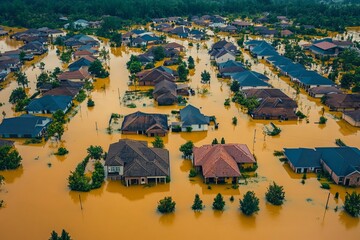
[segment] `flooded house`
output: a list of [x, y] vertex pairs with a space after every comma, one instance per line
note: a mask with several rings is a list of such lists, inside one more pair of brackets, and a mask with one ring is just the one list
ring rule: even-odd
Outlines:
[[360, 149], [353, 147], [319, 147], [314, 149], [298, 148], [293, 149], [285, 148], [284, 150], [284, 154], [293, 170], [297, 173], [316, 172], [320, 171], [321, 169], [327, 172], [336, 184], [347, 186], [360, 186]]
[[332, 86], [328, 87], [324, 86], [319, 86], [321, 87], [316, 87], [310, 88], [308, 92], [310, 96], [316, 98], [320, 98], [324, 96], [324, 95], [331, 94], [341, 94], [342, 92], [339, 88]]
[[61, 95], [46, 95], [39, 98], [32, 99], [26, 108], [26, 112], [30, 114], [52, 114], [59, 110], [60, 110], [65, 113], [69, 110], [72, 104], [72, 98], [71, 96]]
[[267, 120], [271, 119], [276, 120], [274, 119], [285, 120], [297, 120], [298, 118], [295, 113], [298, 106], [296, 102], [285, 94], [279, 89], [246, 89], [248, 90], [243, 90], [243, 92], [247, 98], [253, 97], [257, 99], [260, 103], [258, 107], [253, 110], [249, 113], [252, 118], [257, 119], [267, 119]]
[[0, 125], [0, 136], [4, 138], [31, 138], [42, 137], [45, 133], [48, 126], [52, 121], [49, 117], [44, 117], [36, 116], [28, 114], [25, 114], [18, 117], [9, 118], [5, 118]]
[[105, 168], [106, 176], [111, 179], [123, 181], [127, 187], [133, 184], [147, 184], [154, 183], [156, 184], [161, 182], [166, 183], [168, 178], [170, 177], [170, 167], [169, 154], [168, 150], [159, 148], [151, 148], [147, 146], [149, 144], [145, 141], [139, 141], [126, 139], [122, 139], [116, 143], [112, 143], [109, 147], [108, 153], [105, 162]]
[[91, 80], [91, 76], [89, 72], [87, 67], [82, 67], [77, 70], [64, 72], [59, 75], [58, 78], [61, 81], [68, 80], [78, 82], [83, 82], [87, 80]]
[[168, 81], [164, 81], [157, 83], [153, 92], [153, 96], [154, 98], [157, 102], [159, 106], [164, 105], [172, 105], [176, 103], [177, 103], [177, 86], [175, 83]]
[[91, 63], [95, 61], [97, 59], [92, 56], [91, 55], [89, 56], [84, 56], [79, 59], [76, 61], [72, 63], [68, 66], [69, 71], [74, 71], [78, 70], [82, 68], [86, 68], [88, 69], [90, 67]]
[[231, 77], [232, 81], [237, 81], [239, 84], [241, 90], [257, 88], [271, 88], [270, 84], [266, 82], [269, 78], [262, 74], [252, 71], [245, 70], [245, 71], [240, 72], [232, 74], [231, 73]]
[[222, 183], [226, 182], [233, 183], [237, 183], [241, 175], [241, 168], [246, 167], [252, 167], [256, 162], [254, 157], [248, 148], [245, 144], [216, 144], [214, 145], [204, 145], [200, 147], [194, 147], [193, 152], [193, 166], [198, 172], [202, 174], [205, 183]]
[[329, 95], [325, 95], [325, 105], [329, 107], [331, 112], [332, 111], [347, 111], [356, 110], [360, 108], [360, 94], [327, 94]]
[[138, 78], [138, 84], [141, 86], [153, 86], [162, 81], [169, 81], [174, 82], [176, 81], [176, 77], [172, 74], [166, 71], [162, 71], [161, 69], [155, 68], [150, 70], [145, 70], [136, 74], [136, 75]]
[[167, 115], [163, 114], [153, 114], [145, 113], [139, 111], [125, 116], [121, 128], [121, 134], [142, 134], [150, 137], [159, 136], [165, 136], [168, 132], [169, 128]]
[[343, 112], [342, 119], [344, 120], [353, 126], [358, 127], [360, 127], [360, 109], [353, 111], [347, 111]]
[[191, 105], [187, 105], [186, 107], [180, 110], [180, 121], [181, 131], [185, 132], [190, 130], [191, 131], [207, 131], [208, 129], [209, 122], [210, 118], [201, 113], [199, 109]]

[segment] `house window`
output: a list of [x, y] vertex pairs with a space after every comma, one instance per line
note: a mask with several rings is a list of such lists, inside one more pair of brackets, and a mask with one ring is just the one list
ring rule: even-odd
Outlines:
[[201, 124], [199, 124], [199, 128], [201, 128]]
[[339, 177], [339, 182], [343, 182], [344, 178], [345, 177]]
[[360, 177], [358, 177], [357, 180], [358, 183], [360, 181]]

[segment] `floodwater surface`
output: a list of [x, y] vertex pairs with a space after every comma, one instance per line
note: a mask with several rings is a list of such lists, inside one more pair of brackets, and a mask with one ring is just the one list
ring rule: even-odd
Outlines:
[[[16, 140], [16, 147], [23, 158], [22, 167], [17, 170], [0, 172], [6, 179], [6, 184], [1, 186], [0, 197], [7, 205], [0, 210], [0, 239], [8, 240], [23, 239], [48, 239], [52, 230], [59, 232], [65, 228], [75, 240], [88, 239], [222, 239], [226, 238], [277, 239], [302, 239], [307, 236], [313, 239], [359, 239], [360, 233], [359, 219], [350, 217], [341, 209], [346, 192], [355, 190], [332, 185], [330, 190], [321, 189], [315, 174], [309, 174], [305, 184], [301, 184], [302, 175], [294, 174], [288, 166], [273, 156], [273, 151], [288, 147], [302, 147], [335, 146], [335, 139], [340, 138], [348, 145], [360, 147], [359, 128], [355, 128], [337, 118], [333, 112], [324, 111], [328, 120], [325, 126], [315, 125], [322, 113], [322, 106], [319, 101], [309, 97], [302, 91], [297, 95], [289, 82], [276, 76], [269, 67], [261, 63], [255, 64], [248, 54], [244, 52], [244, 58], [252, 62], [252, 69], [262, 73], [267, 72], [271, 84], [297, 100], [301, 111], [309, 116], [309, 124], [305, 121], [273, 122], [282, 129], [280, 136], [274, 137], [264, 136], [262, 127], [270, 121], [253, 120], [237, 105], [232, 102], [230, 107], [224, 107], [224, 100], [232, 96], [227, 81], [217, 80], [215, 68], [210, 65], [208, 50], [202, 47], [197, 51], [196, 47], [188, 48], [185, 58], [192, 56], [195, 60], [196, 68], [188, 84], [198, 92], [187, 101], [200, 109], [206, 115], [215, 115], [219, 124], [218, 131], [211, 127], [208, 132], [194, 133], [170, 133], [164, 138], [165, 148], [170, 151], [171, 173], [171, 183], [149, 187], [143, 186], [126, 187], [116, 181], [108, 181], [99, 189], [87, 193], [71, 192], [66, 185], [69, 174], [86, 155], [86, 149], [91, 145], [101, 145], [106, 152], [110, 144], [122, 138], [145, 140], [151, 145], [152, 138], [134, 135], [122, 135], [115, 131], [111, 134], [106, 133], [111, 112], [124, 115], [137, 111], [171, 114], [171, 110], [179, 107], [159, 107], [150, 99], [141, 99], [134, 102], [138, 108], [127, 108], [122, 101], [125, 91], [129, 90], [126, 63], [129, 59], [132, 51], [126, 48], [110, 49], [106, 42], [102, 44], [110, 51], [110, 77], [106, 79], [98, 79], [91, 95], [96, 107], [88, 108], [85, 101], [77, 107], [77, 113], [66, 126], [66, 130], [60, 143], [48, 141], [44, 144], [30, 145], [23, 145], [24, 140]], [[189, 140], [193, 141], [196, 146], [210, 144], [214, 138], [221, 140], [222, 136], [229, 143], [244, 143], [255, 153], [258, 163], [257, 178], [250, 178], [248, 185], [240, 185], [238, 189], [232, 189], [230, 185], [213, 185], [209, 190], [200, 177], [189, 180], [188, 175], [191, 165], [190, 160], [182, 160], [179, 146]], [[254, 191], [260, 200], [260, 211], [255, 215], [248, 218], [239, 211], [239, 199], [249, 190]], [[267, 204], [264, 196], [267, 188], [273, 181], [283, 186], [286, 193], [286, 200], [282, 207]], [[0, 108], [9, 117], [14, 115], [8, 100], [10, 93], [17, 85], [16, 80], [10, 80], [0, 93], [0, 101], [6, 104]], [[171, 196], [176, 202], [176, 211], [168, 215], [162, 215], [156, 212], [157, 202], [166, 196]], [[48, 53], [35, 62], [44, 61], [47, 71], [61, 65], [54, 48], [50, 48]], [[36, 76], [41, 72], [37, 67], [33, 68], [30, 63], [24, 69], [30, 81], [30, 94], [35, 91]], [[226, 206], [223, 212], [212, 211], [212, 201], [218, 192], [224, 196]], [[202, 213], [194, 213], [191, 209], [195, 193], [198, 193], [206, 206]], [[7, 38], [0, 38], [0, 51], [13, 50], [18, 44]], [[200, 74], [205, 69], [211, 73], [211, 82], [207, 86], [200, 83]], [[64, 157], [58, 157], [52, 154], [61, 146], [65, 146], [71, 152]], [[187, 47], [188, 41], [168, 38], [182, 44]], [[330, 191], [329, 209], [325, 211], [326, 200]], [[231, 124], [234, 116], [238, 118], [237, 126]], [[339, 201], [333, 198], [336, 192], [340, 193]], [[214, 40], [210, 40], [206, 44], [209, 48]], [[208, 89], [208, 93], [200, 94], [204, 88]], [[236, 199], [233, 203], [228, 199], [232, 196]]]

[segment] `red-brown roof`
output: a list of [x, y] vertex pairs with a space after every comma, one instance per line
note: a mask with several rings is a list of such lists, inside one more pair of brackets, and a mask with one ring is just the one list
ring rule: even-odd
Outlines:
[[313, 45], [321, 49], [326, 50], [337, 47], [336, 45], [330, 42], [325, 41], [321, 42], [320, 42]]
[[84, 56], [84, 55], [88, 56], [92, 56], [92, 53], [86, 50], [79, 50], [81, 51], [76, 51], [74, 54], [74, 56]]
[[86, 68], [81, 68], [78, 70], [74, 71], [70, 71], [61, 73], [58, 77], [59, 80], [68, 80], [77, 79], [84, 80], [89, 78], [90, 76], [90, 75]]
[[236, 177], [240, 176], [240, 172], [238, 164], [247, 163], [255, 163], [256, 161], [245, 144], [217, 144], [215, 145], [205, 145], [201, 147], [195, 147], [193, 151], [194, 155], [194, 166], [201, 166], [203, 174], [205, 178], [220, 177]]

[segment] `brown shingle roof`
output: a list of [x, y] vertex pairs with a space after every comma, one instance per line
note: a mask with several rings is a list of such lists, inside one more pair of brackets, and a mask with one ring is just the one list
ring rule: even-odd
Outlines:
[[329, 50], [329, 49], [337, 47], [336, 45], [330, 42], [325, 41], [321, 42], [320, 42], [313, 45], [323, 50]]
[[327, 95], [326, 96], [326, 102], [325, 100], [326, 105], [333, 109], [344, 108], [353, 108], [357, 109], [360, 108], [360, 94], [329, 94]]
[[89, 78], [90, 76], [90, 75], [86, 68], [81, 68], [78, 70], [74, 71], [70, 71], [61, 73], [58, 77], [59, 80], [68, 80], [77, 79], [84, 80]]
[[138, 111], [136, 112], [125, 116], [124, 120], [122, 124], [121, 130], [127, 132], [136, 132], [141, 131], [144, 133], [153, 132], [151, 133], [166, 134], [168, 131], [168, 125], [167, 116], [163, 114], [149, 114]]

